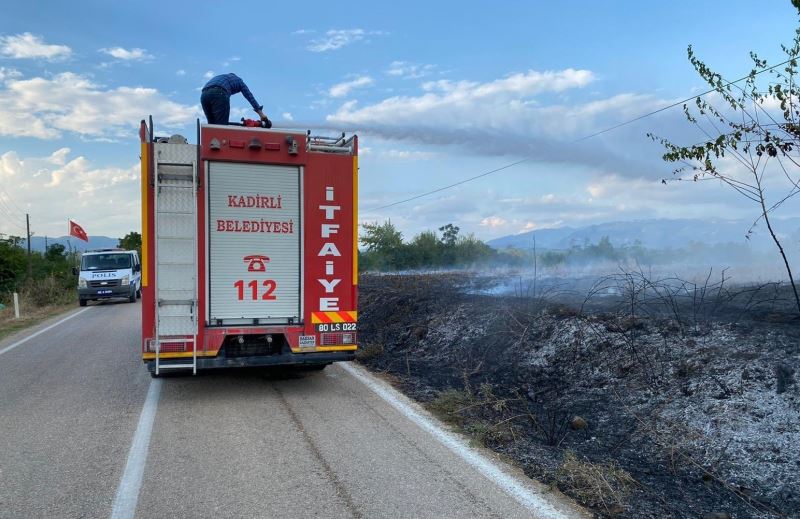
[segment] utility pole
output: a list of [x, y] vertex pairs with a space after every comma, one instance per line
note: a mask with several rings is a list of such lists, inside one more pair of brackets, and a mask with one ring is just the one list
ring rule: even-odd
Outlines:
[[26, 219], [27, 241], [27, 245], [28, 267], [28, 277], [30, 278], [32, 274], [31, 251], [31, 243], [30, 220], [29, 215], [30, 214], [26, 213]]

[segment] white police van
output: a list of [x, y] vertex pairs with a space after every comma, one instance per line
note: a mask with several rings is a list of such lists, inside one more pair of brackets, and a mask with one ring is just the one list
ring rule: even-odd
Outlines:
[[79, 275], [78, 286], [79, 306], [86, 306], [88, 301], [115, 298], [127, 298], [132, 304], [141, 294], [141, 264], [136, 250], [110, 249], [89, 250], [82, 254], [80, 269], [72, 269]]

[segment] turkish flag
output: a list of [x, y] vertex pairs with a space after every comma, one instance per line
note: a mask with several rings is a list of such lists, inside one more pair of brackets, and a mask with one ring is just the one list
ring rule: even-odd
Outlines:
[[69, 220], [69, 235], [77, 238], [84, 241], [88, 242], [89, 239], [84, 229], [79, 225], [71, 220]]

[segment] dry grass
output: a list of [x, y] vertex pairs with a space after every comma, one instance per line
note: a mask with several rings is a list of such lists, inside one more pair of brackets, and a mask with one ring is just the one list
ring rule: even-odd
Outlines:
[[471, 394], [464, 390], [448, 389], [441, 392], [431, 401], [427, 405], [428, 409], [443, 422], [460, 427], [464, 426], [464, 418], [462, 411], [473, 402], [473, 398]]
[[1, 340], [17, 332], [38, 324], [47, 319], [68, 311], [78, 306], [74, 303], [53, 305], [36, 308], [23, 314], [21, 313], [20, 319], [15, 319], [13, 308], [8, 307], [0, 311], [0, 340]]
[[384, 348], [383, 344], [372, 342], [363, 342], [359, 344], [359, 348], [356, 353], [356, 358], [361, 361], [364, 361], [382, 355], [384, 352]]
[[2, 302], [7, 306], [0, 311], [0, 340], [10, 335], [39, 323], [51, 317], [69, 310], [77, 306], [77, 296], [74, 289], [68, 290], [63, 289], [54, 278], [47, 278], [35, 282], [27, 283], [19, 291], [20, 319], [15, 319], [13, 304], [11, 295], [4, 297]]
[[612, 517], [625, 511], [627, 506], [627, 500], [636, 482], [630, 474], [613, 463], [598, 464], [579, 459], [574, 452], [566, 450], [562, 464], [556, 474], [556, 480], [561, 489], [578, 499], [582, 504], [595, 508], [599, 508]]

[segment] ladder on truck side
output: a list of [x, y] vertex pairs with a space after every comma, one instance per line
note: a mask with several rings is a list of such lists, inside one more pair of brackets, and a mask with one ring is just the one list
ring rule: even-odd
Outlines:
[[[154, 143], [155, 171], [154, 179], [155, 279], [155, 376], [159, 375], [162, 370], [189, 369], [195, 374], [197, 369], [198, 298], [197, 259], [197, 200], [198, 178], [197, 147], [174, 137], [165, 142]], [[164, 362], [163, 354], [170, 352], [186, 352], [190, 346], [192, 354], [190, 363], [187, 356], [182, 356], [183, 362]]]

